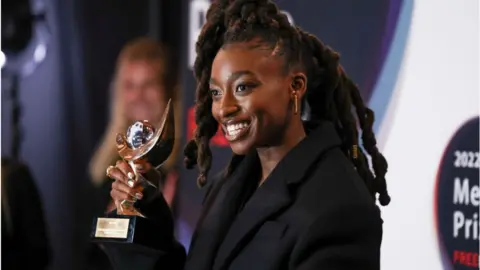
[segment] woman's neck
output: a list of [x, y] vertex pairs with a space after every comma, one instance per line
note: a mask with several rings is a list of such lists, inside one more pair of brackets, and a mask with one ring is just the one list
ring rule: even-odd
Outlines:
[[306, 134], [303, 126], [302, 121], [297, 121], [299, 122], [289, 126], [289, 128], [285, 131], [281, 145], [262, 148], [257, 148], [257, 152], [260, 160], [262, 171], [261, 178], [259, 182], [259, 186], [263, 184], [273, 170], [286, 154], [301, 141], [306, 137]]

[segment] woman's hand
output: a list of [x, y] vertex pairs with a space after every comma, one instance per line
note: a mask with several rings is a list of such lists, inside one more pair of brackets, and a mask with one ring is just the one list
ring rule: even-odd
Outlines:
[[[125, 200], [134, 202], [143, 198], [142, 189], [138, 184], [138, 182], [134, 180], [135, 176], [133, 171], [129, 164], [122, 160], [117, 161], [115, 166], [110, 166], [107, 170], [107, 176], [114, 180], [110, 194], [118, 210], [120, 207], [121, 202]], [[138, 173], [142, 173], [150, 169], [151, 165], [147, 162], [143, 160], [140, 160], [135, 163], [136, 169]]]

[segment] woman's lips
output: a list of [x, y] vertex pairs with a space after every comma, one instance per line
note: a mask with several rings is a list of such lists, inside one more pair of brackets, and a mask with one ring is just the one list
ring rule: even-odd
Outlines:
[[226, 139], [230, 142], [233, 142], [240, 139], [246, 134], [247, 134], [250, 128], [250, 122], [246, 121], [241, 121], [239, 122], [235, 122], [224, 125], [223, 126], [223, 131], [224, 129]]

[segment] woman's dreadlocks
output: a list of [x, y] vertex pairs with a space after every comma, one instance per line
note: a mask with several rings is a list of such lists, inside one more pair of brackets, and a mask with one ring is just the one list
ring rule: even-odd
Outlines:
[[[292, 26], [285, 15], [281, 13], [275, 4], [268, 0], [222, 0], [213, 2], [207, 13], [207, 19], [196, 45], [197, 57], [194, 66], [194, 73], [197, 81], [195, 118], [197, 126], [194, 137], [184, 148], [186, 168], [193, 168], [197, 163], [200, 173], [197, 181], [200, 186], [204, 185], [211, 166], [212, 156], [209, 143], [211, 138], [217, 133], [218, 125], [211, 112], [212, 99], [209, 93], [209, 82], [213, 60], [222, 46], [233, 43], [250, 41], [259, 37], [262, 44], [278, 51], [285, 58], [286, 68], [302, 67], [307, 74], [308, 82], [305, 100], [309, 105], [311, 120], [327, 120], [333, 122], [343, 142], [343, 151], [347, 155], [366, 184], [373, 198], [378, 192], [381, 205], [387, 205], [390, 201], [386, 186], [387, 161], [377, 148], [375, 136], [373, 132], [374, 112], [365, 105], [357, 87], [346, 74], [339, 63], [339, 55], [330, 48], [324, 45], [319, 39], [297, 27]], [[226, 171], [226, 176], [232, 173], [244, 156], [234, 155]], [[359, 146], [359, 128], [361, 132], [361, 138], [365, 152]], [[373, 173], [370, 169], [366, 154], [370, 155]]]

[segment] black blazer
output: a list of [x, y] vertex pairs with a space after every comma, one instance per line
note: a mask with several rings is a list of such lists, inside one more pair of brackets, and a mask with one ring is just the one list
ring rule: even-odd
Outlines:
[[[245, 203], [245, 192], [249, 184], [256, 184], [258, 177], [252, 177], [252, 172], [258, 172], [260, 164], [256, 152], [247, 155], [231, 176], [223, 182], [216, 183], [207, 195], [204, 204], [204, 208], [191, 243], [189, 254], [184, 264], [183, 248], [173, 245], [159, 256], [139, 259], [130, 262], [135, 269], [161, 269], [218, 270], [222, 269], [241, 270], [297, 269], [306, 270], [314, 269], [337, 270], [371, 270], [380, 269], [380, 250], [382, 235], [382, 222], [379, 211], [362, 180], [340, 148], [340, 140], [332, 124], [323, 122], [285, 156], [262, 186], [257, 188]], [[128, 255], [123, 254], [123, 260], [117, 260], [117, 269], [127, 266]], [[151, 263], [156, 259], [156, 267]], [[112, 257], [120, 258], [118, 253]], [[138, 268], [143, 264], [147, 268]]]

